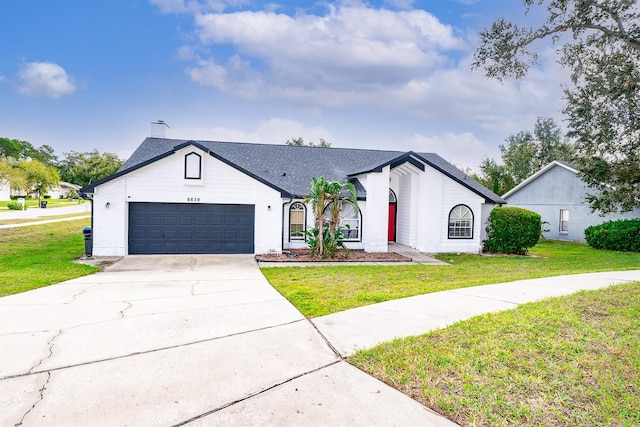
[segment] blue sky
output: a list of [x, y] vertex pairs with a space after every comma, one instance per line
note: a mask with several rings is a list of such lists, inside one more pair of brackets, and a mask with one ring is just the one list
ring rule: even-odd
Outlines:
[[95, 148], [127, 157], [149, 133], [149, 123], [160, 118], [169, 124], [167, 137], [272, 143], [279, 144], [297, 136], [316, 143], [321, 137], [338, 147], [409, 150], [435, 152], [459, 166], [476, 168], [483, 157], [499, 157], [498, 147], [510, 133], [532, 128], [536, 116], [549, 116], [561, 121], [562, 100], [560, 86], [567, 76], [554, 61], [553, 50], [543, 47], [542, 64], [523, 81], [499, 83], [485, 79], [480, 71], [469, 70], [478, 31], [501, 15], [523, 21], [520, 2], [499, 0], [394, 0], [384, 1], [256, 2], [249, 0], [22, 0], [3, 3], [0, 9], [0, 136], [26, 140], [37, 146], [49, 144], [59, 156], [66, 151], [87, 151]]

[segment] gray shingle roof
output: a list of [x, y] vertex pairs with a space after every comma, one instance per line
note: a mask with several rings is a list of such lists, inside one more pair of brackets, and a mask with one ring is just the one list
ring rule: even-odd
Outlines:
[[[288, 196], [303, 197], [309, 193], [311, 178], [323, 176], [326, 180], [345, 182], [355, 174], [373, 170], [381, 166], [392, 163], [395, 159], [407, 155], [407, 152], [340, 148], [327, 148], [214, 141], [201, 141], [155, 138], [146, 138], [121, 168], [117, 174], [82, 189], [85, 192], [92, 192], [95, 186], [166, 156], [187, 145], [193, 144], [210, 153], [217, 158], [239, 169]], [[506, 203], [502, 199], [434, 153], [411, 153], [483, 197], [489, 202]], [[365, 196], [362, 186], [357, 185], [359, 198]]]

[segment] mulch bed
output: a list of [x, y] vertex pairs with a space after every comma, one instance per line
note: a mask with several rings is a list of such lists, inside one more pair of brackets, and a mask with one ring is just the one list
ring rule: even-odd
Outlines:
[[393, 252], [368, 252], [353, 250], [347, 251], [339, 250], [335, 258], [321, 258], [310, 255], [308, 249], [291, 249], [279, 254], [274, 253], [260, 254], [256, 255], [255, 260], [263, 262], [410, 262], [411, 258], [406, 257]]

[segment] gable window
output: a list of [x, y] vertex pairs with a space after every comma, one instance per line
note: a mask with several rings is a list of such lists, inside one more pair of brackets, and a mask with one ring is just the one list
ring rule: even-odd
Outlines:
[[198, 180], [202, 178], [202, 157], [198, 154], [194, 152], [185, 155], [185, 173], [184, 175], [185, 179], [193, 179]]
[[305, 237], [303, 233], [306, 228], [306, 209], [303, 203], [296, 202], [291, 205], [289, 214], [290, 220], [289, 226], [290, 240], [304, 240]]
[[[339, 230], [343, 233], [345, 241], [359, 241], [361, 237], [360, 229], [361, 227], [361, 220], [360, 211], [350, 202], [345, 200], [340, 202], [340, 217], [338, 226]], [[331, 204], [329, 204], [324, 211], [325, 218], [330, 218], [331, 212]]]
[[473, 214], [470, 208], [465, 205], [457, 205], [449, 212], [448, 231], [448, 239], [473, 239]]
[[560, 223], [559, 230], [561, 234], [568, 234], [569, 232], [569, 210], [567, 209], [561, 209], [560, 212]]

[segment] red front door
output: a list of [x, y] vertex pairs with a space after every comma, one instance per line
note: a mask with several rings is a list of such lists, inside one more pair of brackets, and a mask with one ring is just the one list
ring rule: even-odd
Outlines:
[[395, 228], [396, 224], [396, 203], [389, 203], [388, 230], [388, 241], [393, 241], [393, 243], [396, 239], [396, 232]]

